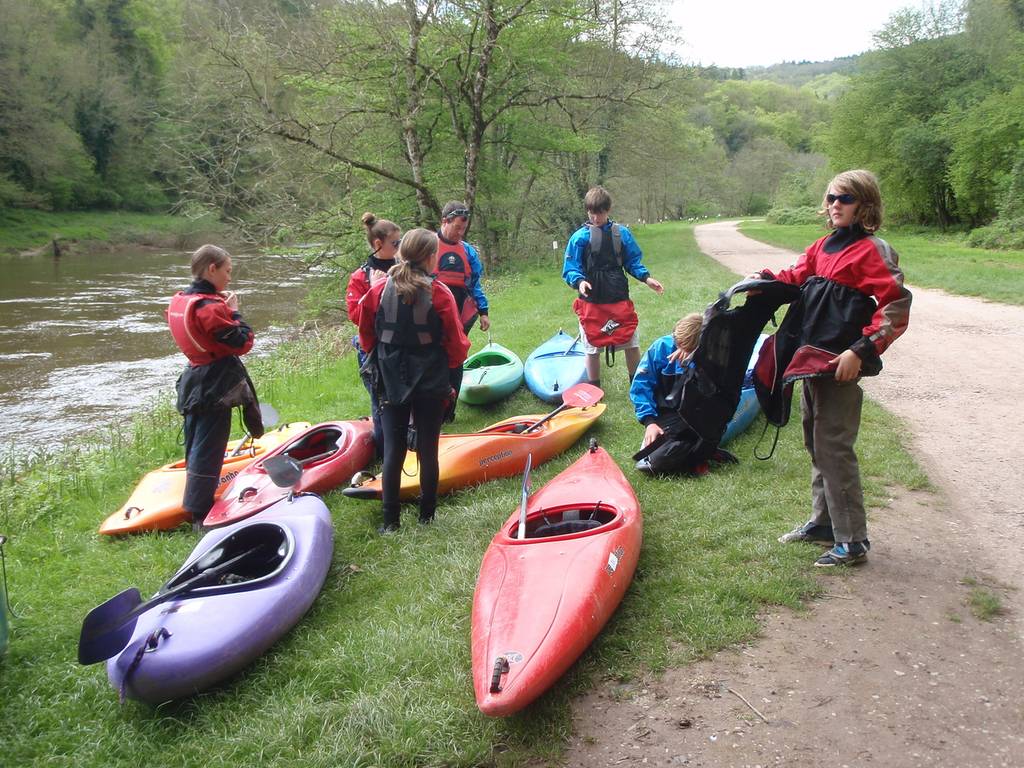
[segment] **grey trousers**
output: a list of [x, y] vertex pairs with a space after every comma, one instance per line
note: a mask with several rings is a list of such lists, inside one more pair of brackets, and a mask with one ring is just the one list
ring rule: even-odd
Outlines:
[[857, 381], [840, 383], [830, 378], [804, 379], [802, 390], [802, 421], [805, 445], [811, 457], [812, 522], [832, 527], [835, 541], [846, 543], [867, 540], [867, 526], [858, 461], [854, 448], [860, 426], [863, 393]]

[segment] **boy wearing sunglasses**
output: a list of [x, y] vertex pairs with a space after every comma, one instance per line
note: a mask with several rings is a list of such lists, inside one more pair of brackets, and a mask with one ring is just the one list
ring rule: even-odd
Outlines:
[[882, 203], [877, 178], [867, 170], [851, 170], [839, 174], [831, 180], [823, 200], [823, 212], [831, 232], [811, 245], [793, 266], [774, 275], [767, 269], [751, 277], [778, 280], [801, 288], [800, 297], [791, 307], [777, 335], [788, 333], [797, 336], [790, 359], [777, 359], [777, 381], [783, 385], [802, 379], [802, 422], [805, 445], [811, 458], [812, 519], [778, 539], [782, 542], [811, 542], [831, 547], [814, 565], [826, 567], [862, 562], [870, 549], [858, 462], [854, 447], [860, 424], [863, 393], [858, 383], [862, 375], [875, 375], [882, 369], [880, 356], [907, 328], [912, 297], [905, 285], [896, 252], [875, 234], [882, 222]]

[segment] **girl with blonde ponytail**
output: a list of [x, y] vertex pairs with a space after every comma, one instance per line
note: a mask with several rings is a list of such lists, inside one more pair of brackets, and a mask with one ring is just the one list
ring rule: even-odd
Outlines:
[[419, 522], [425, 524], [434, 521], [438, 480], [438, 441], [443, 420], [455, 400], [462, 369], [470, 345], [460, 321], [456, 301], [448, 287], [430, 277], [436, 266], [438, 236], [424, 229], [412, 229], [402, 238], [397, 263], [389, 270], [387, 279], [371, 287], [359, 305], [359, 343], [369, 356], [365, 368], [373, 381], [380, 407], [383, 441], [382, 496], [384, 521], [378, 532], [392, 533], [400, 529], [399, 489], [402, 469], [408, 447], [408, 424], [413, 421], [420, 472]]
[[405, 303], [412, 303], [417, 293], [429, 287], [432, 281], [431, 274], [435, 268], [438, 239], [435, 233], [425, 229], [418, 228], [410, 231], [402, 240], [399, 252], [399, 261], [387, 272], [394, 281], [399, 296]]

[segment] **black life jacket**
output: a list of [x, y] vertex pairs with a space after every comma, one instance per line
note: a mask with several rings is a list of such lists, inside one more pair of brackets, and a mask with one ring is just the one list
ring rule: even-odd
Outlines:
[[[665, 431], [663, 435], [635, 455], [634, 460], [647, 459], [655, 473], [691, 473], [699, 466], [721, 454], [718, 445], [739, 403], [745, 376], [754, 347], [764, 327], [780, 306], [794, 300], [799, 294], [799, 288], [774, 280], [745, 280], [731, 287], [706, 309], [697, 347], [691, 359], [692, 364], [673, 383], [669, 396], [675, 407], [673, 417], [660, 424]], [[758, 295], [748, 295], [743, 306], [730, 308], [731, 299], [737, 293], [757, 289]]]
[[659, 413], [678, 411], [684, 384], [691, 376], [691, 366], [687, 366], [670, 374], [664, 371], [657, 374], [654, 392], [654, 403]]
[[406, 304], [398, 295], [393, 279], [389, 277], [381, 295], [381, 300], [375, 318], [375, 332], [378, 340], [374, 350], [375, 365], [379, 375], [381, 402], [387, 404], [404, 404], [414, 397], [438, 395], [443, 396], [449, 392], [448, 366], [446, 353], [442, 345], [442, 321], [432, 305], [432, 287], [420, 288], [413, 304]]
[[586, 278], [593, 288], [584, 300], [592, 303], [607, 304], [628, 300], [629, 294], [627, 277], [623, 267], [622, 242], [621, 227], [613, 222], [610, 229], [610, 237], [606, 237], [602, 227], [588, 223], [589, 239], [583, 254], [583, 267]]

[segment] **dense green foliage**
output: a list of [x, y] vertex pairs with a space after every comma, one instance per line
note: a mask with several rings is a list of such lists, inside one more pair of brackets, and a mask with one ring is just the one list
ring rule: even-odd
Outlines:
[[474, 209], [474, 238], [490, 266], [547, 249], [552, 240], [563, 241], [581, 220], [581, 198], [593, 184], [605, 184], [617, 199], [614, 215], [624, 222], [767, 213], [816, 205], [831, 173], [853, 167], [869, 167], [881, 178], [890, 221], [980, 230], [971, 242], [994, 247], [1020, 246], [1020, 178], [1024, 170], [1024, 14], [1019, 0], [950, 0], [895, 12], [876, 38], [877, 50], [860, 57], [739, 70], [683, 66], [664, 54], [675, 42], [663, 5], [635, 0], [465, 0], [461, 3], [276, 0], [224, 3], [219, 0], [0, 0], [0, 208], [208, 210], [266, 240], [324, 243], [327, 251], [362, 252], [360, 214], [369, 209], [409, 226], [435, 224], [444, 201], [463, 198]]
[[14, 204], [35, 204], [58, 209], [107, 207], [147, 210], [168, 203], [160, 178], [162, 153], [156, 151], [160, 91], [166, 67], [175, 50], [174, 39], [179, 35], [177, 3], [160, 0], [46, 0], [30, 3], [19, 0], [0, 0], [0, 171], [0, 208]]
[[[620, 363], [602, 377], [608, 409], [591, 432], [619, 462], [635, 486], [646, 521], [638, 574], [614, 618], [580, 662], [544, 697], [518, 717], [490, 720], [476, 711], [470, 677], [469, 616], [477, 568], [490, 537], [518, 505], [520, 479], [497, 481], [443, 498], [435, 525], [421, 529], [408, 514], [402, 532], [392, 537], [376, 536], [380, 504], [327, 495], [336, 530], [334, 561], [324, 590], [302, 622], [252, 667], [217, 690], [154, 709], [133, 703], [120, 706], [101, 666], [81, 668], [73, 660], [81, 619], [90, 608], [131, 584], [148, 593], [175, 571], [197, 540], [188, 530], [107, 540], [94, 532], [103, 517], [122, 504], [142, 472], [178, 456], [178, 418], [167, 405], [131, 426], [111, 431], [101, 452], [68, 455], [20, 477], [0, 476], [0, 527], [12, 537], [7, 546], [11, 596], [16, 612], [9, 651], [0, 662], [0, 734], [5, 766], [303, 766], [443, 766], [515, 765], [557, 753], [568, 734], [570, 697], [598, 679], [631, 679], [756, 636], [759, 614], [769, 605], [795, 606], [819, 588], [811, 577], [815, 547], [777, 544], [775, 536], [805, 518], [808, 501], [808, 462], [796, 423], [784, 429], [774, 458], [766, 463], [752, 459], [758, 424], [731, 446], [742, 461], [698, 479], [652, 480], [636, 474], [629, 459], [642, 435], [627, 400], [625, 369]], [[251, 367], [262, 396], [288, 419], [354, 418], [369, 407], [345, 333], [288, 347]], [[666, 295], [635, 289], [645, 342], [671, 327], [680, 313], [705, 306], [735, 277], [698, 253], [689, 226], [673, 224], [638, 229], [648, 265], [666, 284]], [[570, 292], [560, 280], [557, 265], [547, 264], [489, 284], [497, 339], [524, 355], [561, 325], [571, 326]], [[871, 504], [880, 515], [892, 482], [918, 487], [926, 481], [900, 446], [890, 416], [869, 405], [857, 446]], [[477, 409], [461, 405], [455, 427], [472, 431], [508, 415], [547, 411], [523, 389], [503, 404]], [[579, 456], [582, 444], [533, 471], [536, 489]]]
[[822, 167], [825, 159], [813, 153], [814, 135], [827, 123], [827, 106], [814, 92], [768, 82], [731, 80], [723, 73], [680, 66], [664, 56], [672, 35], [659, 6], [636, 0], [595, 3], [578, 0], [473, 0], [458, 5], [264, 0], [232, 4], [203, 0], [187, 4], [152, 0], [0, 0], [5, 22], [0, 47], [0, 207], [109, 208], [199, 207], [241, 224], [270, 239], [332, 243], [345, 250], [362, 250], [358, 216], [368, 208], [405, 224], [432, 224], [446, 199], [463, 198], [474, 208], [474, 236], [491, 264], [561, 241], [581, 221], [581, 197], [593, 183], [611, 187], [620, 220], [647, 220], [764, 211], [786, 178]]
[[836, 105], [828, 140], [830, 163], [836, 168], [869, 167], [883, 180], [887, 211], [892, 221], [950, 226], [973, 227], [990, 222], [1007, 202], [1013, 171], [1024, 157], [1024, 13], [1019, 0], [971, 0], [942, 3], [927, 9], [900, 11], [877, 37], [880, 49], [865, 56], [860, 70]]

